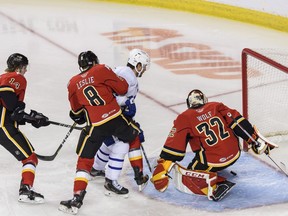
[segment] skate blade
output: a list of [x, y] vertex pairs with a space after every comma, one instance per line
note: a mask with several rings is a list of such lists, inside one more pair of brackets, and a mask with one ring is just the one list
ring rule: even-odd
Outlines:
[[105, 176], [94, 176], [90, 175], [89, 181], [100, 181], [105, 180]]
[[75, 215], [77, 214], [79, 209], [75, 207], [68, 208], [67, 206], [61, 205], [58, 207], [58, 210], [63, 212], [66, 213], [70, 214]]
[[35, 197], [35, 199], [33, 200], [29, 199], [27, 195], [20, 195], [18, 199], [19, 202], [25, 203], [40, 204], [44, 203], [45, 201], [44, 199], [39, 197]]
[[106, 190], [105, 193], [106, 196], [113, 197], [118, 197], [127, 199], [129, 197], [129, 193], [125, 194], [117, 194], [111, 191]]
[[139, 192], [142, 192], [146, 187], [148, 183], [148, 181], [144, 183], [143, 184], [138, 186], [138, 188]]

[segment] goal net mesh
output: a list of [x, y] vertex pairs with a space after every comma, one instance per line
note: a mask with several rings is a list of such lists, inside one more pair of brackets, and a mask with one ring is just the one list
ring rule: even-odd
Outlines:
[[260, 132], [264, 135], [268, 137], [286, 135], [288, 134], [288, 58], [288, 50], [260, 49], [244, 49], [242, 53], [242, 59], [243, 109], [243, 113], [246, 118], [248, 118], [251, 123], [256, 125]]

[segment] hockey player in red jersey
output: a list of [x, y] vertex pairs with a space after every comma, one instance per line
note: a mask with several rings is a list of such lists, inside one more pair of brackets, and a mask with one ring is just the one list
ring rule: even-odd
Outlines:
[[[121, 109], [116, 100], [115, 95], [125, 95], [128, 89], [128, 84], [123, 78], [119, 77], [107, 66], [99, 63], [98, 57], [92, 51], [88, 51], [79, 53], [78, 62], [81, 73], [76, 75], [70, 79], [68, 86], [68, 96], [71, 108], [70, 116], [76, 123], [81, 124], [87, 122], [87, 125], [81, 132], [76, 151], [78, 155], [78, 159], [76, 167], [76, 175], [74, 179], [73, 199], [60, 202], [59, 210], [67, 213], [76, 214], [82, 205], [90, 175], [90, 171], [94, 161], [94, 156], [104, 140], [108, 137], [112, 135], [126, 142], [131, 143], [138, 137], [139, 131], [138, 127], [124, 117], [122, 113]], [[106, 184], [112, 184], [111, 181]]]
[[[244, 139], [247, 143], [251, 145], [254, 152], [260, 154], [267, 150], [267, 143], [260, 139], [250, 122], [246, 119], [236, 110], [228, 107], [222, 103], [218, 102], [209, 102], [204, 94], [199, 90], [195, 89], [189, 93], [186, 101], [189, 108], [177, 117], [160, 154], [160, 158], [156, 167], [153, 173], [152, 181], [156, 189], [161, 192], [166, 190], [169, 182], [168, 173], [175, 164], [176, 173], [184, 175], [175, 183], [181, 184], [177, 188], [187, 193], [205, 195], [211, 200], [218, 201], [224, 197], [235, 184], [217, 175], [217, 171], [225, 169], [235, 163], [240, 156], [239, 142], [238, 137]], [[176, 163], [184, 158], [188, 141], [195, 156], [186, 169], [180, 166]], [[240, 127], [240, 126], [246, 130], [250, 136], [257, 140], [257, 143], [253, 142], [249, 137]]]
[[1, 115], [0, 123], [1, 121], [0, 133], [1, 145], [11, 153], [17, 160], [22, 162], [22, 177], [20, 186], [18, 202], [37, 203], [44, 203], [44, 196], [34, 191], [33, 188], [36, 167], [38, 163], [38, 160], [32, 145], [23, 133], [19, 129], [19, 125], [23, 125], [27, 122], [32, 124], [34, 127], [38, 128], [42, 126], [46, 126], [50, 124], [48, 118], [42, 114], [35, 111], [36, 110], [31, 110], [30, 114], [24, 113], [25, 105], [24, 101], [27, 82], [25, 76], [24, 76], [27, 71], [28, 60], [27, 57], [19, 53], [15, 53], [10, 55], [7, 61], [7, 68], [4, 73], [0, 75], [0, 109]]

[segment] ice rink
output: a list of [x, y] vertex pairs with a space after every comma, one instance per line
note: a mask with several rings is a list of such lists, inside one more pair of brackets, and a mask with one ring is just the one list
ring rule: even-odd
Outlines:
[[[288, 46], [287, 33], [247, 24], [214, 17], [155, 8], [132, 6], [121, 4], [87, 2], [83, 1], [24, 1], [0, 1], [0, 65], [3, 72], [6, 67], [6, 61], [9, 55], [17, 51], [28, 57], [30, 65], [26, 76], [28, 83], [25, 101], [27, 112], [31, 109], [41, 112], [54, 121], [72, 124], [69, 114], [69, 105], [66, 86], [70, 78], [79, 72], [77, 61], [78, 54], [83, 51], [91, 50], [96, 53], [101, 62], [113, 67], [126, 64], [128, 51], [135, 47], [144, 49], [150, 54], [152, 63], [149, 71], [139, 80], [140, 92], [136, 100], [137, 106], [137, 119], [144, 131], [146, 140], [144, 145], [149, 161], [153, 165], [162, 148], [175, 117], [186, 108], [185, 100], [191, 89], [199, 88], [207, 95], [210, 101], [221, 101], [233, 108], [242, 111], [241, 84], [241, 52], [243, 48], [277, 48], [282, 49]], [[109, 216], [120, 215], [158, 216], [191, 215], [195, 216], [238, 215], [268, 216], [273, 215], [288, 215], [288, 193], [287, 189], [288, 179], [274, 168], [243, 152], [242, 156], [232, 169], [238, 174], [234, 179], [236, 186], [227, 197], [218, 203], [212, 203], [202, 197], [198, 198], [175, 191], [172, 182], [167, 193], [160, 194], [149, 185], [143, 193], [138, 192], [134, 182], [130, 165], [126, 162], [119, 182], [130, 189], [130, 197], [126, 199], [105, 197], [104, 192], [103, 181], [90, 182], [84, 202], [78, 215], [105, 215]], [[21, 173], [21, 163], [16, 161], [4, 148], [0, 148], [0, 192], [0, 216], [51, 216], [66, 215], [57, 210], [60, 201], [72, 198], [73, 181], [77, 156], [74, 152], [80, 131], [73, 131], [54, 161], [50, 162], [39, 161], [34, 188], [45, 196], [46, 204], [35, 206], [18, 203], [17, 199]], [[67, 128], [52, 125], [38, 129], [28, 125], [20, 128], [30, 140], [38, 153], [44, 155], [53, 154], [67, 133]], [[282, 142], [280, 148], [271, 154], [276, 160], [288, 164], [287, 147]], [[146, 166], [146, 173], [151, 174]]]

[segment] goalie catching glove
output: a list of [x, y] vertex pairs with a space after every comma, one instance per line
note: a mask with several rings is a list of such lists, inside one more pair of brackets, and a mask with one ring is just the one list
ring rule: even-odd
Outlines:
[[159, 191], [159, 192], [163, 192], [168, 188], [169, 180], [169, 176], [168, 174], [174, 164], [172, 161], [165, 160], [161, 158], [157, 160], [157, 164], [158, 163], [154, 171], [152, 176], [151, 181], [154, 185], [155, 189]]
[[259, 155], [264, 153], [268, 155], [271, 152], [269, 151], [275, 148], [275, 147], [278, 148], [278, 145], [272, 142], [267, 139], [261, 134], [260, 133], [256, 127], [255, 125], [254, 128], [254, 132], [251, 136], [247, 141], [248, 145], [250, 145], [254, 153], [259, 154]]

